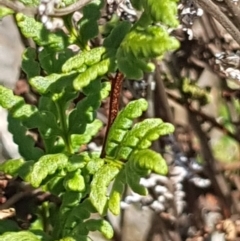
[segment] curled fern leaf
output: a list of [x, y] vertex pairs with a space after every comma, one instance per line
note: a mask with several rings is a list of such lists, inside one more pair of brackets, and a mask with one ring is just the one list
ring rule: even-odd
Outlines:
[[126, 36], [121, 44], [121, 47], [126, 55], [130, 55], [129, 57], [132, 55], [136, 57], [137, 58], [152, 58], [160, 56], [167, 51], [175, 49], [179, 47], [179, 45], [178, 41], [174, 38], [169, 36], [167, 30], [162, 27], [156, 26], [150, 26], [147, 28], [137, 28], [133, 30], [128, 34]]
[[[124, 138], [120, 144], [119, 147], [116, 158], [118, 159], [127, 160], [129, 155], [130, 155], [132, 150], [137, 149], [142, 149], [139, 145], [140, 142], [144, 140], [146, 142], [150, 145], [146, 145], [145, 148], [148, 148], [151, 144], [152, 141], [158, 139], [160, 135], [156, 131], [162, 124], [163, 123], [161, 119], [156, 119], [152, 118], [154, 119], [146, 119], [143, 121], [134, 125], [132, 129], [124, 136]], [[149, 134], [152, 133], [152, 135]]]
[[128, 104], [118, 115], [115, 120], [109, 131], [106, 147], [106, 151], [107, 155], [111, 156], [115, 156], [117, 150], [119, 145], [122, 141], [127, 132], [131, 127], [134, 119], [141, 116], [143, 111], [147, 109], [148, 104], [146, 100], [144, 99], [138, 99], [140, 100], [133, 101]]
[[152, 141], [156, 140], [161, 136], [167, 135], [173, 132], [174, 130], [174, 126], [172, 124], [168, 123], [162, 123], [162, 124], [157, 126], [154, 128], [153, 128], [147, 132], [142, 140], [138, 143], [137, 148], [140, 149], [145, 149], [150, 147], [152, 142]]
[[164, 159], [160, 154], [155, 152], [155, 151], [148, 149], [144, 150], [140, 150], [135, 152], [130, 156], [129, 161], [132, 165], [133, 164], [132, 168], [136, 170], [140, 168], [141, 169], [152, 171], [161, 175], [166, 175], [168, 172], [168, 167], [165, 160]]
[[[141, 195], [146, 195], [148, 194], [148, 190], [140, 184], [140, 180], [143, 175], [138, 174], [133, 166], [131, 162], [127, 162], [125, 166], [126, 178], [126, 182], [130, 187], [133, 191]], [[148, 173], [146, 170], [145, 175], [149, 174]]]
[[161, 22], [171, 27], [175, 27], [178, 25], [177, 16], [177, 1], [175, 0], [167, 0], [161, 1], [163, 0], [158, 1], [152, 0], [145, 0], [143, 1], [144, 5], [144, 8], [147, 12], [148, 14], [154, 22]]
[[151, 58], [162, 56], [166, 51], [171, 50], [178, 48], [179, 44], [177, 40], [169, 35], [166, 29], [162, 27], [156, 26], [148, 26], [147, 28], [137, 27], [131, 30], [125, 37], [117, 51], [116, 57], [119, 70], [125, 74], [129, 78], [135, 79], [139, 79], [143, 77], [143, 72], [149, 72], [153, 71], [155, 67], [152, 63], [148, 63]]

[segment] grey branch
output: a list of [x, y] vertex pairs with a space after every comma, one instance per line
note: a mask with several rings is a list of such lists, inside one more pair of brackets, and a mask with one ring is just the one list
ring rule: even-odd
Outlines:
[[[51, 14], [52, 17], [58, 17], [66, 15], [76, 11], [82, 8], [86, 5], [92, 1], [90, 0], [78, 0], [78, 1], [66, 7], [58, 9], [54, 9], [54, 14]], [[17, 13], [32, 14], [37, 14], [38, 11], [37, 8], [31, 7], [26, 7], [22, 5], [21, 6], [18, 2], [14, 2], [7, 0], [0, 0], [0, 5], [11, 9], [15, 12]]]
[[218, 6], [214, 4], [211, 0], [195, 0], [195, 1], [203, 10], [207, 12], [221, 24], [235, 40], [240, 46], [240, 33], [237, 28], [228, 18], [218, 7]]

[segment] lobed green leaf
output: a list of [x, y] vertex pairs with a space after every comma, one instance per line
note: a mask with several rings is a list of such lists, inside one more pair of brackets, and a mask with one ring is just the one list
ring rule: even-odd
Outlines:
[[126, 178], [125, 173], [125, 169], [122, 169], [118, 174], [115, 179], [113, 183], [112, 187], [108, 204], [109, 210], [115, 215], [119, 215], [120, 211], [120, 206], [121, 198], [125, 188]]
[[0, 7], [0, 19], [1, 19], [6, 16], [11, 15], [15, 12], [12, 10], [12, 9], [4, 7]]
[[170, 134], [174, 131], [174, 126], [172, 124], [168, 123], [163, 123], [160, 125], [156, 126], [156, 127], [149, 130], [141, 140], [138, 144], [137, 147], [139, 149], [146, 149], [150, 147], [152, 142], [152, 141], [156, 140], [161, 136], [162, 136]]
[[49, 175], [54, 174], [57, 170], [62, 169], [66, 166], [68, 162], [68, 158], [66, 155], [62, 154], [52, 154], [50, 155], [46, 155], [40, 158], [33, 166], [32, 171], [27, 178], [26, 182], [27, 181], [29, 182], [35, 187], [39, 187], [43, 180]]
[[80, 20], [78, 25], [79, 25], [80, 40], [82, 45], [85, 46], [89, 40], [97, 36], [98, 34], [98, 24], [97, 20], [100, 18], [101, 14], [101, 8], [103, 7], [104, 1], [100, 0], [93, 0], [93, 1], [84, 7], [83, 8], [82, 10], [83, 16]]
[[[107, 97], [110, 90], [110, 84], [105, 82], [105, 83], [100, 84], [101, 88], [96, 89], [92, 86], [87, 89], [84, 89], [84, 93], [88, 95], [80, 101], [78, 103], [74, 110], [70, 113], [68, 122], [69, 130], [69, 134], [82, 134], [86, 131], [87, 124], [91, 123], [95, 120], [96, 116], [96, 110], [100, 107], [101, 103], [101, 100]], [[96, 80], [94, 81], [97, 87], [98, 86], [99, 86], [97, 82], [100, 82], [100, 80]]]
[[131, 28], [131, 24], [129, 22], [126, 21], [120, 22], [111, 32], [107, 38], [106, 37], [103, 43], [103, 46], [109, 49], [113, 49], [112, 48], [117, 50], [128, 32], [129, 32]]
[[45, 77], [41, 76], [37, 76], [31, 79], [30, 80], [29, 82], [31, 86], [41, 94], [46, 94], [48, 91], [50, 86], [61, 78], [63, 76], [60, 74], [56, 74], [54, 73]]
[[101, 121], [97, 119], [96, 119], [91, 123], [86, 125], [86, 128], [84, 134], [79, 135], [73, 134], [75, 135], [71, 135], [71, 142], [74, 149], [77, 150], [83, 145], [89, 143], [91, 141], [92, 137], [96, 135], [99, 131], [102, 126], [103, 125]]
[[136, 59], [141, 58], [154, 58], [163, 55], [166, 51], [173, 50], [179, 47], [179, 43], [174, 37], [170, 37], [166, 29], [162, 27], [158, 26], [150, 26], [146, 28], [136, 28], [128, 33], [121, 44], [120, 48], [122, 48], [124, 55], [129, 57], [134, 56]]
[[104, 164], [104, 159], [98, 158], [100, 157], [97, 157], [93, 158], [87, 163], [86, 168], [90, 174], [95, 174]]
[[22, 58], [22, 68], [23, 70], [26, 74], [28, 79], [29, 79], [35, 76], [40, 75], [40, 66], [38, 62], [36, 60], [36, 49], [28, 47], [24, 52]]
[[76, 171], [69, 173], [68, 173], [64, 179], [64, 183], [63, 184], [66, 190], [69, 191], [80, 192], [84, 191], [85, 187], [85, 183], [84, 178], [80, 173], [79, 170], [76, 170]]
[[0, 235], [0, 241], [11, 241], [9, 240], [14, 241], [41, 241], [41, 238], [39, 238], [31, 232], [27, 231], [21, 231], [19, 232], [7, 232], [2, 235]]
[[13, 134], [13, 138], [14, 142], [18, 145], [18, 150], [22, 157], [24, 157], [25, 160], [38, 160], [44, 153], [44, 151], [37, 147], [35, 147], [35, 142], [33, 138], [31, 136], [27, 135], [28, 130], [24, 127], [18, 119], [16, 119], [12, 118], [9, 114], [8, 119], [8, 130]]
[[140, 180], [143, 175], [141, 175], [137, 173], [135, 168], [133, 168], [132, 163], [129, 161], [128, 161], [125, 166], [126, 174], [126, 182], [134, 192], [144, 196], [148, 194], [148, 191], [144, 186], [140, 185]]
[[67, 46], [67, 36], [62, 32], [64, 31], [60, 31], [53, 33], [52, 33], [45, 28], [44, 27], [42, 23], [38, 22], [32, 17], [27, 16], [21, 13], [16, 14], [17, 25], [18, 25], [20, 29], [22, 34], [27, 38], [33, 38], [34, 41], [40, 46], [46, 46], [50, 48], [52, 48], [56, 50], [62, 50], [66, 48]]
[[111, 61], [110, 59], [105, 59], [91, 66], [84, 72], [80, 74], [74, 79], [73, 84], [75, 90], [81, 90], [86, 86], [92, 81], [96, 79], [101, 76], [105, 75], [108, 71], [110, 67]]
[[89, 231], [98, 231], [102, 233], [105, 238], [110, 239], [113, 237], [114, 233], [113, 229], [109, 222], [105, 221], [107, 220], [97, 219], [92, 219], [88, 220], [84, 223], [86, 227]]
[[46, 191], [51, 192], [51, 194], [59, 196], [57, 195], [59, 195], [65, 191], [64, 188], [63, 184], [64, 178], [65, 177], [59, 174], [56, 174], [51, 178], [42, 186], [42, 190], [48, 192]]
[[69, 208], [72, 208], [78, 206], [79, 203], [82, 197], [82, 194], [78, 192], [70, 191], [66, 191], [61, 197], [62, 200], [61, 209], [62, 212], [65, 213], [65, 210], [69, 210]]
[[121, 142], [128, 131], [131, 127], [134, 119], [141, 116], [143, 111], [147, 109], [148, 104], [146, 100], [144, 99], [138, 99], [138, 100], [130, 102], [122, 111], [120, 111], [112, 125], [109, 131], [107, 139], [106, 148], [106, 152], [108, 156], [115, 156]]
[[[116, 158], [119, 159], [127, 160], [129, 156], [131, 153], [131, 151], [138, 147], [139, 142], [143, 139], [146, 139], [145, 135], [146, 136], [152, 129], [155, 130], [158, 126], [162, 124], [162, 120], [160, 119], [153, 118], [151, 119], [146, 119], [139, 123], [135, 124], [131, 130], [127, 132], [122, 141], [120, 144], [120, 147], [117, 154]], [[152, 140], [155, 140], [160, 136], [156, 134], [156, 135], [150, 137], [154, 138], [150, 141], [149, 140], [150, 145]], [[154, 130], [153, 133], [155, 134]]]
[[89, 66], [93, 65], [101, 61], [102, 55], [106, 50], [104, 47], [98, 47], [94, 48], [89, 51], [85, 51], [81, 52], [74, 56], [70, 58], [64, 63], [62, 67], [62, 71], [65, 73], [75, 70], [78, 71], [80, 67], [81, 68], [83, 64], [85, 64]]
[[21, 105], [25, 102], [24, 101], [22, 97], [16, 96], [13, 93], [13, 91], [1, 85], [0, 86], [0, 106], [8, 110], [11, 110], [14, 106]]
[[77, 155], [72, 155], [71, 158], [70, 156], [67, 164], [65, 168], [65, 169], [67, 172], [71, 172], [76, 170], [78, 169], [82, 169], [86, 164], [87, 163], [91, 160], [92, 154], [92, 153], [85, 152], [81, 152], [81, 153]]
[[1, 106], [9, 111], [13, 117], [18, 119], [27, 121], [28, 119], [28, 123], [31, 122], [31, 118], [38, 114], [37, 108], [33, 106], [27, 104], [26, 105], [24, 100], [22, 97], [16, 96], [13, 93], [13, 91], [0, 85], [0, 106]]
[[40, 51], [39, 55], [38, 55], [41, 66], [45, 71], [45, 72], [49, 74], [56, 73], [61, 73], [62, 67], [65, 61], [71, 57], [72, 57], [73, 53], [72, 50], [68, 49], [63, 50], [65, 51], [57, 52], [51, 48], [45, 47], [44, 49]]
[[107, 165], [102, 166], [95, 174], [92, 181], [91, 186], [90, 199], [93, 205], [96, 209], [101, 215], [106, 211], [108, 199], [107, 194], [107, 189], [111, 181], [115, 178], [119, 171], [117, 167], [110, 164], [105, 164]]
[[175, 0], [166, 0], [162, 1], [148, 0], [144, 0], [143, 3], [145, 11], [147, 11], [148, 14], [154, 22], [161, 22], [171, 27], [177, 27], [179, 23], [177, 20], [177, 6], [178, 8], [177, 1]]
[[0, 171], [6, 174], [8, 174], [12, 176], [16, 176], [18, 175], [18, 171], [22, 165], [26, 162], [22, 159], [11, 159], [9, 160], [8, 160], [0, 164]]
[[130, 0], [131, 3], [133, 7], [137, 10], [141, 11], [143, 7], [143, 1], [141, 0]]
[[19, 225], [14, 221], [9, 219], [4, 219], [6, 220], [0, 220], [0, 234], [2, 234], [8, 232], [15, 232], [20, 231]]
[[150, 147], [152, 143], [152, 141], [157, 140], [160, 136], [164, 135], [169, 134], [174, 131], [174, 129], [173, 125], [167, 123], [163, 123], [162, 119], [152, 118], [150, 119], [146, 119], [139, 123], [135, 124], [131, 130], [127, 132], [122, 141], [120, 144], [116, 157], [117, 159], [126, 160], [127, 160], [132, 151], [136, 149], [146, 149]]
[[131, 168], [136, 170], [139, 168], [155, 172], [156, 173], [162, 175], [167, 175], [168, 171], [168, 167], [166, 162], [162, 156], [154, 151], [149, 149], [145, 149], [147, 150], [142, 150], [136, 151], [130, 155], [128, 163], [129, 162], [130, 164], [128, 165], [132, 165]]

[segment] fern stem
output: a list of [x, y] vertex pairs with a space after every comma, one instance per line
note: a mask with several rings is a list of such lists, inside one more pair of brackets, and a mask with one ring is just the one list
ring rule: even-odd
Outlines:
[[119, 160], [115, 159], [111, 160], [113, 159], [105, 158], [105, 160], [104, 158], [105, 162], [113, 165], [119, 168], [119, 169], [123, 169], [122, 168], [125, 164], [125, 163]]
[[119, 99], [121, 91], [123, 79], [124, 79], [124, 75], [118, 71], [116, 74], [115, 78], [112, 79], [110, 97], [110, 103], [108, 121], [107, 128], [102, 149], [102, 151], [100, 156], [102, 159], [105, 155], [105, 150], [108, 134], [109, 131], [118, 113], [119, 109]]
[[40, 208], [41, 215], [43, 228], [44, 232], [47, 232], [45, 233], [49, 234], [49, 218], [48, 220], [49, 212], [47, 204], [48, 205], [45, 201], [45, 204], [44, 202]]
[[68, 152], [71, 153], [73, 153], [73, 150], [71, 146], [71, 142], [69, 137], [68, 134], [68, 129], [66, 119], [64, 108], [60, 106], [58, 102], [56, 100], [55, 103], [57, 110], [59, 118], [61, 130], [62, 130], [62, 137], [65, 144]]

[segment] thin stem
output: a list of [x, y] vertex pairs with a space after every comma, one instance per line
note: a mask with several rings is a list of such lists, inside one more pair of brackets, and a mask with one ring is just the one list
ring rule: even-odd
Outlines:
[[198, 121], [197, 116], [190, 111], [188, 107], [187, 109], [189, 122], [198, 138], [200, 144], [202, 156], [206, 162], [207, 166], [208, 176], [210, 179], [212, 183], [214, 189], [218, 195], [221, 199], [223, 207], [223, 211], [225, 218], [229, 218], [231, 212], [230, 209], [232, 201], [231, 196], [230, 190], [225, 180], [222, 175], [222, 174], [216, 172], [216, 162], [212, 153], [212, 151], [209, 146], [207, 137], [203, 130], [202, 130], [199, 122]]
[[[191, 111], [194, 115], [201, 117], [203, 121], [206, 121], [210, 123], [216, 128], [223, 132], [225, 134], [237, 141], [240, 142], [240, 136], [237, 135], [231, 132], [222, 125], [216, 121], [213, 117], [211, 117], [200, 111], [195, 109], [191, 106], [189, 104], [188, 108], [190, 112]], [[171, 99], [180, 105], [184, 106], [185, 104], [183, 100], [176, 96], [171, 93], [168, 92], [167, 94], [170, 99]]]
[[125, 164], [124, 163], [120, 161], [115, 159], [114, 160], [108, 159], [110, 158], [105, 158], [105, 162], [110, 164], [114, 164], [113, 165], [118, 167], [118, 168], [122, 169]]
[[124, 77], [123, 73], [117, 72], [115, 77], [116, 78], [112, 79], [112, 83], [110, 95], [110, 103], [108, 121], [107, 128], [104, 140], [102, 151], [100, 156], [101, 156], [102, 159], [105, 155], [105, 150], [108, 134], [109, 131], [118, 113], [119, 109], [119, 99], [122, 87], [122, 84]]
[[59, 118], [61, 130], [62, 130], [62, 137], [65, 144], [68, 152], [70, 153], [74, 153], [73, 152], [71, 144], [70, 138], [68, 134], [68, 129], [67, 124], [66, 117], [65, 113], [64, 108], [61, 107], [57, 101], [55, 101], [55, 103], [57, 110]]
[[228, 32], [235, 40], [240, 46], [240, 33], [237, 28], [228, 18], [218, 7], [218, 6], [214, 4], [211, 0], [193, 0], [202, 8], [218, 21]]
[[[59, 17], [67, 15], [76, 11], [82, 8], [86, 5], [92, 1], [90, 0], [78, 0], [78, 1], [66, 7], [58, 9], [55, 8], [53, 14], [50, 14], [50, 16], [55, 17]], [[0, 0], [0, 5], [9, 8], [15, 12], [18, 13], [33, 14], [33, 15], [38, 13], [38, 9], [34, 7], [27, 7], [20, 5], [19, 4], [19, 3], [7, 0]]]
[[157, 105], [154, 107], [158, 110], [155, 112], [162, 114], [161, 117], [164, 121], [174, 124], [174, 120], [173, 116], [168, 100], [163, 81], [161, 77], [161, 73], [159, 65], [156, 59], [152, 62], [155, 64], [156, 68], [155, 74], [156, 86], [156, 92], [158, 100], [157, 99], [158, 103], [162, 103], [160, 109], [158, 105]]
[[238, 29], [240, 25], [240, 11], [239, 7], [234, 4], [232, 0], [225, 0], [225, 2], [230, 11], [232, 12], [234, 20], [236, 20], [233, 22], [236, 22]]
[[42, 219], [43, 229], [45, 233], [49, 234], [49, 214], [48, 205], [47, 207], [48, 203], [45, 202], [45, 204], [44, 202], [40, 208], [41, 217]]
[[54, 14], [51, 16], [59, 17], [67, 15], [76, 11], [82, 8], [86, 5], [92, 1], [90, 0], [78, 0], [78, 1], [66, 7], [58, 9], [54, 9]]

